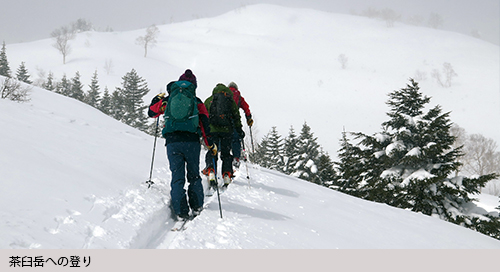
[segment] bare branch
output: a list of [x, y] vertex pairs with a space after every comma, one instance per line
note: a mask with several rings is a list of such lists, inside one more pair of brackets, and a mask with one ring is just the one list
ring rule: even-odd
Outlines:
[[30, 101], [29, 94], [32, 88], [27, 85], [23, 86], [23, 85], [20, 81], [10, 78], [5, 78], [0, 81], [0, 99], [7, 99], [18, 102], [26, 102]]
[[147, 55], [147, 51], [148, 47], [153, 47], [156, 43], [156, 37], [157, 37], [159, 33], [159, 29], [154, 25], [153, 25], [146, 29], [146, 33], [145, 36], [141, 36], [136, 39], [136, 43], [143, 46], [145, 51], [144, 57], [148, 56]]
[[71, 48], [69, 44], [68, 45], [68, 41], [74, 38], [74, 32], [68, 27], [64, 26], [60, 28], [55, 30], [51, 33], [51, 35], [55, 40], [55, 44], [52, 45], [62, 54], [63, 58], [63, 64], [65, 64], [66, 60], [66, 56], [71, 52]]

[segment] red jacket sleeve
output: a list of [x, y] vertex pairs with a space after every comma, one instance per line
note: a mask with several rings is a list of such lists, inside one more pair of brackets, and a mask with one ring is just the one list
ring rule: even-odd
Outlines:
[[231, 87], [231, 91], [233, 91], [233, 98], [240, 109], [241, 107], [245, 113], [245, 115], [248, 119], [251, 115], [251, 113], [249, 107], [249, 106], [245, 100], [241, 95], [240, 91], [235, 88]]
[[[149, 116], [153, 118], [155, 118], [159, 116], [164, 113], [164, 108], [162, 108], [162, 101], [160, 101], [154, 104], [149, 107], [150, 112]], [[151, 116], [152, 115], [154, 116]]]
[[250, 111], [249, 106], [243, 97], [240, 96], [240, 105], [239, 105], [241, 109], [243, 109], [245, 113], [245, 115], [247, 118], [251, 116], [251, 112]]

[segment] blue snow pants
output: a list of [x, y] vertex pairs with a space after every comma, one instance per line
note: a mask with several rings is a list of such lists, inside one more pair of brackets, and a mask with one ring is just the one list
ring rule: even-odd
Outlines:
[[[201, 147], [199, 142], [175, 142], [167, 144], [167, 156], [169, 161], [172, 178], [171, 183], [171, 202], [174, 212], [178, 215], [189, 215], [189, 207], [193, 210], [201, 208], [204, 202], [204, 194], [202, 182], [200, 175], [199, 164]], [[189, 184], [186, 197], [186, 191], [184, 188], [186, 177]]]
[[239, 134], [238, 134], [235, 129], [233, 132], [232, 144], [231, 142], [232, 148], [232, 154], [234, 158], [240, 158], [241, 156], [241, 139]]

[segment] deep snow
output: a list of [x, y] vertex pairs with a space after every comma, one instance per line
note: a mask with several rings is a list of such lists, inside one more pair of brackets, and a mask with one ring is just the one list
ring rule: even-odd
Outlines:
[[[154, 138], [123, 124], [80, 102], [34, 87], [31, 102], [21, 104], [0, 99], [0, 177], [2, 184], [0, 195], [0, 248], [305, 248], [500, 248], [500, 241], [438, 219], [362, 200], [288, 176], [249, 164], [249, 181], [243, 164], [236, 181], [220, 196], [224, 218], [220, 219], [217, 199], [210, 199], [205, 211], [190, 224], [185, 232], [178, 233], [169, 231], [172, 222], [165, 204], [169, 197], [169, 171], [162, 139], [157, 144], [153, 176], [156, 185], [148, 190], [144, 182], [148, 179]], [[307, 121], [327, 151], [334, 155], [343, 124], [351, 131], [374, 132], [385, 118], [387, 93], [403, 87], [417, 69], [428, 71], [440, 68], [443, 62], [450, 62], [459, 75], [451, 88], [440, 88], [430, 77], [421, 84], [424, 93], [433, 96], [432, 104], [442, 104], [445, 111], [453, 110], [451, 119], [472, 133], [481, 133], [500, 142], [500, 131], [491, 121], [499, 118], [499, 47], [459, 34], [400, 25], [387, 29], [383, 23], [358, 17], [265, 5], [255, 5], [214, 18], [161, 26], [157, 46], [151, 49], [147, 58], [134, 42], [145, 30], [111, 33], [82, 33], [72, 43], [73, 50], [66, 65], [48, 40], [6, 46], [12, 71], [23, 60], [35, 79], [35, 66], [54, 73], [59, 80], [64, 72], [70, 79], [77, 70], [88, 83], [94, 70], [98, 69], [101, 88], [119, 86], [122, 76], [133, 68], [147, 80], [152, 91], [147, 100], [162, 89], [165, 84], [175, 79], [187, 68], [192, 68], [199, 80], [198, 96], [205, 99], [217, 82], [236, 81], [250, 105], [262, 135], [274, 124], [285, 134], [292, 123], [298, 131], [303, 121]], [[342, 70], [335, 58], [342, 52], [349, 57], [348, 69]], [[108, 76], [102, 68], [106, 60], [112, 60], [115, 70]], [[481, 196], [482, 208], [491, 210], [495, 200]]]

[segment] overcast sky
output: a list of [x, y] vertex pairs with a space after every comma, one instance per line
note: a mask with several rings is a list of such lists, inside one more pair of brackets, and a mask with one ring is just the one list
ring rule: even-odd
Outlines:
[[48, 38], [53, 30], [82, 18], [90, 22], [99, 30], [103, 30], [109, 27], [116, 31], [123, 31], [144, 28], [154, 24], [159, 25], [174, 22], [190, 20], [202, 17], [213, 17], [245, 5], [260, 3], [267, 3], [295, 7], [306, 7], [330, 12], [343, 13], [360, 12], [370, 7], [379, 9], [390, 8], [401, 14], [403, 19], [413, 15], [418, 15], [428, 19], [430, 13], [439, 13], [445, 21], [442, 29], [451, 30], [468, 34], [475, 30], [480, 32], [483, 39], [496, 44], [500, 44], [500, 0], [324, 0], [1, 0], [0, 31], [0, 39], [8, 43], [16, 43]]

